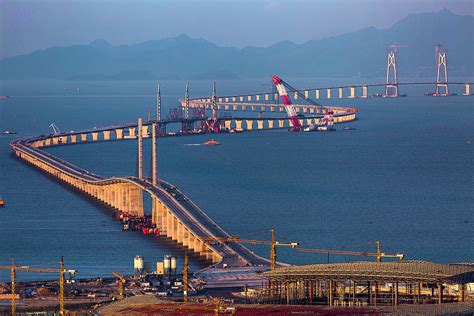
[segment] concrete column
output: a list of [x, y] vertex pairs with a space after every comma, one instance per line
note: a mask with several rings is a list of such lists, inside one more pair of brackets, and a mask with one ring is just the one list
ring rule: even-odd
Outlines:
[[343, 98], [343, 88], [339, 88], [338, 91], [339, 89], [339, 98]]
[[280, 112], [284, 112], [285, 111], [285, 107], [284, 106], [280, 106], [279, 109]]
[[320, 98], [320, 91], [319, 90], [315, 90], [315, 98], [318, 99]]
[[256, 111], [256, 106], [251, 106], [251, 110], [254, 111]]
[[350, 87], [350, 93], [349, 98], [355, 98], [355, 87]]
[[331, 306], [333, 305], [333, 281], [331, 280], [329, 280], [329, 294], [328, 296], [329, 300], [328, 305]]
[[145, 138], [149, 136], [149, 132], [148, 130], [149, 126], [147, 125], [142, 125], [142, 137], [146, 137]]
[[81, 142], [87, 142], [87, 134], [82, 134], [80, 135], [81, 137]]
[[260, 101], [260, 95], [256, 95], [256, 101]]
[[59, 138], [58, 137], [54, 137], [53, 140], [53, 144], [56, 145], [59, 143]]
[[246, 129], [248, 130], [252, 130], [253, 128], [253, 120], [246, 120]]
[[236, 125], [236, 129], [237, 131], [241, 131], [243, 130], [242, 127], [242, 122], [244, 121], [240, 120], [235, 120]]
[[275, 107], [274, 106], [270, 106], [270, 111], [273, 112], [275, 111]]
[[110, 139], [110, 131], [103, 131], [103, 135], [104, 141], [109, 141]]
[[240, 102], [243, 102], [244, 98], [243, 100], [243, 96], [240, 96], [239, 99]]
[[327, 90], [327, 99], [331, 99], [331, 90], [329, 87]]
[[224, 126], [226, 130], [230, 130], [231, 128], [231, 120], [225, 120], [224, 122]]
[[92, 132], [91, 135], [92, 135], [92, 139], [94, 142], [98, 141], [98, 134], [100, 133], [96, 132]]
[[368, 98], [368, 88], [367, 86], [363, 86], [362, 89], [362, 98]]
[[265, 94], [265, 100], [268, 101], [269, 99], [269, 94]]
[[134, 138], [136, 137], [136, 128], [134, 127], [130, 127], [129, 130], [129, 137]]
[[224, 105], [224, 108], [226, 111], [229, 110], [229, 105]]
[[50, 146], [51, 144], [51, 138], [50, 140], [49, 138], [45, 140], [45, 146]]
[[268, 127], [269, 129], [273, 129], [274, 127], [274, 121], [272, 120], [268, 120]]
[[234, 105], [232, 106], [234, 111], [237, 111], [238, 110], [238, 106], [236, 105]]
[[278, 120], [278, 127], [280, 128], [284, 128], [284, 120]]
[[75, 135], [71, 135], [71, 143], [76, 143], [77, 141], [77, 136]]
[[246, 106], [244, 105], [242, 105], [241, 108], [242, 111], [246, 111]]
[[261, 106], [260, 109], [261, 112], [265, 112], [266, 110], [266, 106]]
[[257, 123], [257, 128], [258, 130], [262, 130], [263, 129], [263, 125], [264, 121], [262, 120], [258, 120]]
[[313, 119], [310, 118], [306, 119], [307, 123], [307, 125], [311, 125], [312, 124], [312, 120]]
[[465, 84], [465, 92], [462, 94], [465, 96], [469, 96], [471, 94], [470, 91], [470, 84]]
[[117, 129], [115, 130], [116, 134], [116, 139], [119, 140], [123, 139], [123, 129]]

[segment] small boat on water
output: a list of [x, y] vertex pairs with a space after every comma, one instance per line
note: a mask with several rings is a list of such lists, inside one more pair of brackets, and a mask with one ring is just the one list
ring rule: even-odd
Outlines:
[[8, 135], [17, 134], [17, 132], [8, 130], [3, 130], [5, 131], [0, 132], [0, 134], [4, 135]]
[[204, 145], [220, 145], [220, 142], [216, 141], [213, 139], [210, 140], [203, 143], [201, 144]]
[[5, 203], [3, 198], [1, 196], [0, 198], [0, 207], [5, 207]]
[[11, 96], [6, 95], [0, 95], [0, 99], [7, 99]]
[[347, 127], [347, 126], [343, 128], [343, 131], [348, 131], [355, 130], [355, 128], [353, 127]]

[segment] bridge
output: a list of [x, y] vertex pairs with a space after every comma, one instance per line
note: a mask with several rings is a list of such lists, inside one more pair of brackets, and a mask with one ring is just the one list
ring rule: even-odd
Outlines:
[[[175, 119], [161, 120], [159, 115], [156, 120], [144, 122], [140, 119], [135, 123], [130, 123], [83, 130], [20, 138], [12, 141], [9, 145], [17, 157], [49, 174], [58, 180], [67, 184], [98, 200], [104, 204], [121, 212], [142, 218], [145, 214], [143, 198], [144, 194], [149, 194], [152, 202], [151, 210], [152, 224], [159, 229], [161, 235], [165, 236], [214, 265], [224, 265], [229, 267], [268, 266], [269, 260], [258, 256], [239, 243], [223, 243], [218, 241], [230, 236], [210, 218], [193, 202], [171, 183], [158, 178], [156, 170], [156, 138], [173, 135], [160, 132], [169, 124], [186, 124], [193, 122], [206, 121], [209, 117], [201, 117], [189, 119]], [[138, 159], [139, 167], [137, 176], [105, 178], [52, 155], [42, 149], [47, 147], [124, 140], [138, 140]], [[222, 127], [221, 132], [238, 131], [243, 132], [289, 128], [292, 122], [285, 116], [279, 117], [254, 118], [246, 117], [223, 117], [218, 119]], [[347, 108], [307, 106], [306, 110], [313, 115], [300, 118], [301, 123], [318, 123], [323, 115], [329, 110], [334, 111], [334, 120], [336, 124], [356, 120], [357, 109]], [[153, 170], [151, 178], [143, 177], [143, 170], [142, 140], [148, 137], [152, 138], [152, 162]], [[226, 108], [227, 103], [218, 103], [218, 108]]]

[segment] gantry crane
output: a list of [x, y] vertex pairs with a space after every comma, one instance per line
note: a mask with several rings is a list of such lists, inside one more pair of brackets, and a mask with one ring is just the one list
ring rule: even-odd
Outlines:
[[56, 134], [60, 134], [61, 132], [54, 122], [50, 124], [49, 127], [51, 127], [53, 129], [53, 133]]
[[71, 276], [75, 275], [77, 271], [75, 270], [69, 270], [65, 269], [64, 264], [63, 258], [61, 258], [60, 265], [60, 269], [48, 268], [32, 268], [28, 266], [16, 266], [13, 258], [11, 258], [11, 266], [0, 266], [0, 269], [5, 270], [11, 270], [11, 304], [12, 316], [16, 315], [15, 291], [16, 271], [34, 272], [43, 273], [59, 273], [59, 295], [60, 311], [60, 315], [65, 315], [64, 302], [64, 276], [66, 272]]
[[111, 273], [116, 277], [119, 284], [119, 299], [123, 299], [124, 297], [124, 286], [126, 282], [126, 281], [123, 277], [123, 273], [118, 274], [112, 271]]
[[276, 240], [276, 235], [275, 230], [271, 229], [271, 241], [252, 240], [242, 239], [238, 236], [221, 237], [209, 238], [203, 238], [207, 242], [212, 242], [216, 240], [224, 243], [229, 242], [246, 243], [255, 245], [260, 244], [266, 245], [270, 245], [270, 252], [271, 270], [275, 270], [276, 266], [276, 260], [277, 256], [276, 251], [276, 247], [282, 246], [295, 248], [300, 244], [296, 242], [288, 243], [282, 243]]
[[404, 254], [397, 253], [395, 254], [389, 254], [381, 252], [381, 241], [376, 241], [378, 242], [373, 243], [377, 245], [377, 252], [373, 253], [354, 251], [337, 250], [331, 249], [310, 249], [300, 248], [295, 251], [302, 252], [322, 253], [333, 254], [350, 255], [357, 256], [376, 257], [376, 262], [381, 262], [383, 258], [398, 258], [401, 262], [404, 258]]

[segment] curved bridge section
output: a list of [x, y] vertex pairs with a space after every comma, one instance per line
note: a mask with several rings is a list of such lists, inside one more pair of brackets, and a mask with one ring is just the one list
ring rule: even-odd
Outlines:
[[[59, 136], [35, 137], [22, 138], [12, 141], [10, 145], [17, 157], [48, 173], [59, 180], [80, 190], [86, 194], [119, 211], [137, 216], [144, 216], [143, 194], [150, 194], [152, 201], [152, 223], [159, 229], [160, 233], [200, 256], [213, 264], [224, 263], [230, 266], [267, 265], [269, 261], [258, 256], [240, 244], [209, 243], [207, 240], [230, 236], [215, 223], [195, 204], [174, 186], [168, 182], [162, 180], [155, 186], [147, 179], [140, 179], [136, 177], [120, 177], [104, 178], [81, 168], [41, 150], [41, 147], [54, 145], [71, 144], [78, 135], [86, 135], [86, 131], [65, 133]], [[109, 128], [95, 129], [91, 133], [102, 134], [100, 139], [106, 139], [110, 132]], [[98, 140], [99, 136], [91, 136]]]

